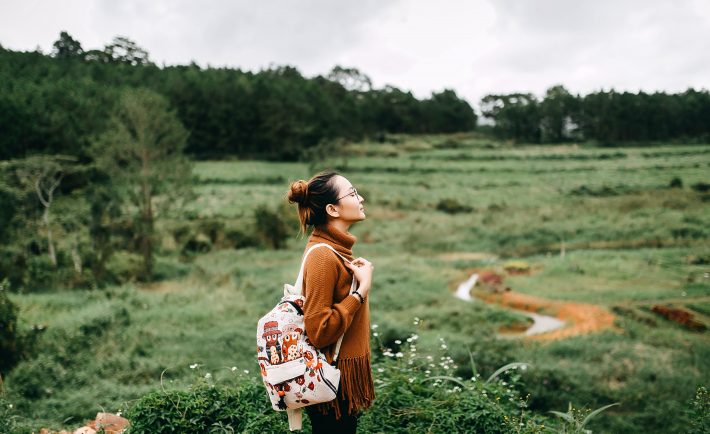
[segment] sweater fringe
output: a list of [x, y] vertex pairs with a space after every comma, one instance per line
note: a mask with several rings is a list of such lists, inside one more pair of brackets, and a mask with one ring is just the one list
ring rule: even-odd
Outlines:
[[[370, 358], [370, 353], [363, 356], [350, 358], [339, 358], [337, 361], [337, 367], [341, 371], [340, 388], [340, 400], [347, 402], [348, 413], [351, 414], [362, 411], [370, 407], [375, 398], [374, 391], [374, 386], [371, 369]], [[340, 419], [342, 415], [337, 397], [335, 400], [317, 405], [319, 411], [324, 414], [331, 412], [335, 413], [336, 419]]]

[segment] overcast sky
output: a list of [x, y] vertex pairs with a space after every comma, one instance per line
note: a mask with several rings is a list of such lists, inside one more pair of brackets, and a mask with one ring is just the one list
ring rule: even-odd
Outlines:
[[710, 0], [437, 0], [369, 0], [347, 1], [321, 0], [265, 0], [260, 2], [239, 0], [0, 0], [0, 42], [6, 49], [50, 51], [61, 30], [66, 30], [87, 49], [101, 48], [118, 35], [126, 36], [148, 51], [156, 64], [184, 64], [193, 61], [202, 66], [228, 66], [255, 71], [273, 65], [294, 65], [306, 76], [325, 74], [335, 65], [355, 67], [370, 76], [377, 88], [389, 84], [412, 91], [419, 97], [427, 97], [432, 92], [451, 87], [475, 106], [485, 94], [527, 91], [540, 95], [551, 85], [562, 84], [572, 92], [584, 94], [601, 89], [682, 91], [689, 87], [710, 89], [710, 58], [707, 47], [710, 36]]

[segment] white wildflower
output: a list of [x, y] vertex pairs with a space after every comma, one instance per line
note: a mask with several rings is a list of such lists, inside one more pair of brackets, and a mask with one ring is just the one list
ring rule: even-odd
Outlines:
[[378, 368], [377, 371], [378, 373], [382, 373], [386, 370], [383, 368]]
[[212, 377], [211, 373], [206, 373], [204, 377], [206, 379], [210, 379]]
[[399, 345], [403, 342], [401, 340], [395, 340], [395, 344]]
[[371, 329], [374, 330], [378, 328], [378, 325], [376, 324], [372, 324]]
[[235, 372], [238, 368], [235, 366], [234, 365], [231, 369], [232, 372]]
[[249, 370], [244, 369], [246, 370], [242, 371], [246, 374], [249, 374]]
[[403, 357], [403, 353], [402, 352], [398, 352], [394, 355], [399, 358]]
[[199, 367], [199, 364], [196, 363], [194, 364], [189, 365], [190, 369], [195, 369]]

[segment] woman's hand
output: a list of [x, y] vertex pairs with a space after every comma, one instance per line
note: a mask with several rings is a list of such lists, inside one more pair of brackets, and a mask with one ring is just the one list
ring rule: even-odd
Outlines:
[[371, 285], [374, 267], [373, 264], [360, 256], [349, 263], [345, 262], [345, 266], [352, 270], [355, 277], [359, 284], [357, 290], [362, 297], [366, 297], [369, 292]]

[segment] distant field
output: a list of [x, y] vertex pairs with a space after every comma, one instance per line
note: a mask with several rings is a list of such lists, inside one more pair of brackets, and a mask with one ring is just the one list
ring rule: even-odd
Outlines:
[[[599, 148], [575, 145], [518, 147], [462, 135], [447, 137], [402, 137], [399, 143], [361, 143], [348, 146], [345, 154], [310, 166], [335, 168], [350, 179], [365, 198], [367, 220], [351, 228], [358, 240], [354, 251], [377, 264], [371, 299], [372, 321], [380, 326], [380, 342], [387, 346], [415, 331], [421, 335], [421, 351], [434, 350], [443, 336], [461, 367], [468, 364], [470, 349], [481, 370], [489, 373], [509, 361], [529, 361], [535, 367], [525, 380], [534, 410], [566, 410], [567, 402], [595, 407], [617, 401], [623, 404], [599, 418], [594, 432], [682, 432], [682, 412], [698, 385], [710, 385], [710, 332], [692, 332], [647, 310], [653, 303], [668, 302], [710, 316], [710, 191], [710, 148], [706, 146], [667, 146], [648, 148]], [[45, 339], [67, 339], [67, 365], [82, 369], [79, 375], [40, 358], [22, 364], [7, 378], [6, 386], [33, 398], [18, 401], [32, 418], [57, 425], [69, 416], [76, 420], [93, 416], [100, 405], [112, 410], [158, 386], [162, 370], [170, 388], [189, 383], [195, 374], [187, 366], [198, 362], [218, 377], [227, 375], [227, 367], [237, 366], [255, 376], [253, 352], [256, 319], [276, 302], [282, 283], [294, 279], [305, 240], [293, 237], [284, 251], [252, 248], [217, 250], [181, 260], [165, 241], [157, 266], [166, 280], [144, 289], [131, 286], [100, 291], [15, 295], [24, 325], [45, 324]], [[452, 296], [457, 284], [478, 268], [501, 271], [504, 261], [522, 260], [532, 268], [530, 274], [506, 277], [506, 285], [517, 291], [551, 299], [599, 304], [610, 309], [623, 306], [638, 314], [619, 315], [614, 330], [542, 344], [495, 338], [497, 328], [525, 320], [509, 310], [480, 303], [465, 303]], [[295, 208], [282, 204], [289, 182], [310, 177], [309, 163], [231, 162], [197, 162], [195, 169], [196, 200], [160, 224], [163, 229], [213, 218], [232, 227], [248, 229], [254, 209], [260, 205], [278, 208], [295, 220]], [[48, 385], [35, 385], [31, 379], [49, 370], [57, 378]]]

